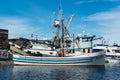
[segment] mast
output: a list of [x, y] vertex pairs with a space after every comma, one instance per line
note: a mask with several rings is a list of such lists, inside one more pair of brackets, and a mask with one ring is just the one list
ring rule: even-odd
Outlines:
[[55, 20], [54, 25], [54, 26], [56, 29], [54, 40], [54, 44], [60, 48], [63, 48], [67, 46], [65, 45], [66, 43], [65, 37], [68, 36], [70, 37], [70, 35], [68, 31], [68, 28], [74, 16], [75, 15], [70, 16], [66, 24], [64, 24], [63, 13], [61, 8], [61, 4], [58, 9], [59, 13], [58, 11], [58, 20]]
[[62, 30], [61, 43], [61, 47], [64, 48], [64, 46], [65, 48], [64, 43], [65, 31], [65, 27], [63, 21], [63, 19], [61, 22], [62, 26]]
[[53, 25], [56, 29], [54, 40], [54, 44], [58, 47], [61, 47], [61, 42], [60, 31], [62, 20], [62, 10], [60, 6], [59, 5], [58, 12], [59, 10], [58, 15], [58, 19], [54, 21], [54, 25]]

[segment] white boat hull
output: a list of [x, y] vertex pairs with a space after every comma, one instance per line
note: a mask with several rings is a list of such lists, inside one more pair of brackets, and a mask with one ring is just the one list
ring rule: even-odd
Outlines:
[[105, 54], [103, 53], [104, 54], [98, 53], [88, 53], [90, 54], [85, 54], [78, 56], [64, 57], [41, 57], [27, 56], [13, 55], [13, 60], [15, 65], [32, 65], [30, 66], [34, 65], [32, 66], [37, 65], [104, 65], [105, 63]]
[[115, 57], [115, 58], [108, 57], [107, 56], [105, 60], [109, 63], [120, 63], [120, 58]]

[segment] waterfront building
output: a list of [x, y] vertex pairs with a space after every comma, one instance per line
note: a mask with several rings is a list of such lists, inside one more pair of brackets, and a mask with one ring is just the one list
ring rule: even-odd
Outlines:
[[6, 29], [0, 29], [0, 48], [3, 48], [1, 49], [6, 48], [4, 49], [9, 48], [9, 44], [8, 35], [8, 30]]

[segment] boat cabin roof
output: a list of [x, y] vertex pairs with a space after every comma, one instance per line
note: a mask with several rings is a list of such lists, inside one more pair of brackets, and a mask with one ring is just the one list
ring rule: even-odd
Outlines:
[[85, 39], [90, 39], [95, 37], [95, 35], [83, 35], [81, 36], [80, 37], [80, 38]]
[[96, 44], [96, 46], [108, 46], [110, 45], [104, 44]]

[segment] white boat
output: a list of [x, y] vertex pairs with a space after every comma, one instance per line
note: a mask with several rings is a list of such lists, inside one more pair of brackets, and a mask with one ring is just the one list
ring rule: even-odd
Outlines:
[[[71, 47], [65, 48], [61, 48], [59, 52], [57, 51], [56, 50], [57, 55], [53, 57], [49, 57], [33, 56], [27, 56], [17, 55], [13, 55], [14, 64], [19, 65], [104, 65], [105, 63], [105, 51], [98, 49], [92, 49], [92, 40], [94, 36], [89, 36], [83, 35], [85, 36], [81, 36], [79, 37], [81, 41], [79, 43], [78, 39], [76, 39], [76, 43], [75, 44], [71, 44]], [[51, 53], [52, 49], [51, 51], [47, 51], [50, 53]], [[76, 44], [78, 45], [75, 45]]]
[[111, 45], [113, 46], [109, 45], [103, 44], [98, 44], [93, 48], [96, 49], [100, 49], [105, 50], [106, 54], [106, 60], [109, 62], [116, 62], [114, 63], [118, 62], [116, 63], [120, 62], [120, 47], [118, 46]]
[[25, 52], [31, 55], [35, 56], [36, 55], [37, 56], [38, 55], [42, 57], [42, 56], [46, 57], [44, 56], [49, 57], [53, 57], [58, 56], [57, 53], [57, 51], [51, 47], [46, 44], [42, 44], [38, 42], [32, 42], [31, 40], [31, 47], [23, 50], [25, 51]]
[[[95, 36], [93, 35], [88, 35], [84, 34], [76, 38], [68, 32], [68, 26], [70, 23], [73, 16], [70, 17], [68, 21], [67, 25], [64, 24], [61, 13], [62, 12], [60, 9], [59, 14], [59, 19], [55, 21], [54, 26], [56, 29], [56, 34], [54, 38], [52, 39], [50, 44], [47, 44], [50, 46], [43, 45], [39, 45], [38, 47], [29, 49], [29, 51], [37, 53], [44, 55], [52, 55], [48, 57], [39, 55], [40, 56], [31, 56], [15, 55], [14, 53], [13, 58], [14, 64], [19, 65], [104, 65], [105, 63], [105, 51], [103, 50], [97, 49], [93, 49], [92, 44], [93, 39], [94, 41]], [[46, 46], [46, 48], [42, 48], [45, 47]], [[35, 49], [38, 48], [39, 47], [39, 49]], [[60, 34], [61, 32], [61, 36]], [[32, 50], [34, 49], [34, 51]]]

